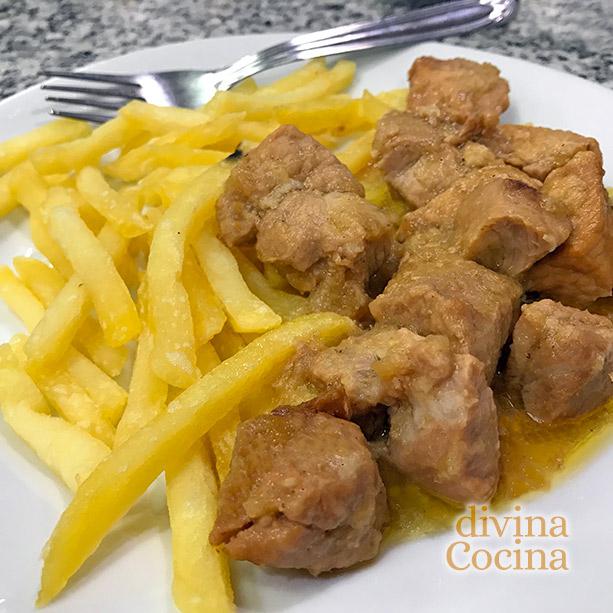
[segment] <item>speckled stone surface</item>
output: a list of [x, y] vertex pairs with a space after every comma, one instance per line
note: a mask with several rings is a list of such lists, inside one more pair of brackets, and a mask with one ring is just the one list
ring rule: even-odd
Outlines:
[[[214, 36], [281, 31], [300, 31], [320, 29], [334, 25], [396, 13], [419, 3], [408, 0], [233, 0], [96, 0], [0, 0], [0, 99], [41, 80], [40, 68], [62, 67], [71, 68], [148, 46]], [[519, 57], [558, 68], [613, 87], [613, 0], [523, 0], [518, 17], [508, 26], [483, 31], [448, 41]]]

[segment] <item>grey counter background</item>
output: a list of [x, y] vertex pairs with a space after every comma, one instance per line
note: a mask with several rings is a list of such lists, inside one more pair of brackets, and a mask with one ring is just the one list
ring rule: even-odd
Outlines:
[[[300, 31], [320, 29], [338, 24], [396, 13], [416, 5], [418, 1], [402, 0], [232, 0], [0, 0], [0, 99], [41, 80], [40, 68], [62, 67], [71, 68], [145, 47], [213, 36], [280, 31]], [[564, 70], [613, 88], [613, 0], [523, 0], [519, 15], [514, 22], [503, 28], [492, 29], [448, 41], [523, 58]]]

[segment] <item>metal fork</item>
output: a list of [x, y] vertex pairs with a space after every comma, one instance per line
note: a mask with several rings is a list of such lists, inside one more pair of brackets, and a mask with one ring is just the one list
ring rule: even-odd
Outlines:
[[46, 76], [104, 84], [104, 87], [62, 84], [55, 81], [43, 83], [42, 89], [70, 94], [70, 97], [54, 95], [45, 97], [48, 102], [98, 109], [104, 112], [77, 111], [51, 106], [51, 115], [81, 119], [96, 123], [102, 123], [112, 118], [113, 114], [130, 100], [142, 100], [162, 106], [198, 107], [212, 98], [216, 91], [223, 91], [249, 77], [266, 70], [297, 61], [382, 47], [408, 44], [471, 32], [489, 25], [505, 23], [515, 15], [520, 0], [455, 0], [438, 4], [374, 22], [360, 22], [295, 37], [285, 42], [241, 58], [229, 66], [212, 71], [185, 70], [135, 74], [114, 74], [52, 70], [43, 71]]

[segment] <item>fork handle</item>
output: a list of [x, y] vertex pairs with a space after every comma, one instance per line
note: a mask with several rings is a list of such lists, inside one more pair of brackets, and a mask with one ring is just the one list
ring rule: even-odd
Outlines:
[[262, 71], [296, 61], [389, 46], [421, 42], [469, 32], [499, 22], [512, 16], [517, 7], [517, 0], [458, 0], [454, 2], [446, 2], [422, 9], [413, 10], [398, 16], [386, 18], [378, 21], [353, 24], [295, 37], [286, 42], [244, 57], [225, 69], [221, 85], [228, 87], [237, 82]]

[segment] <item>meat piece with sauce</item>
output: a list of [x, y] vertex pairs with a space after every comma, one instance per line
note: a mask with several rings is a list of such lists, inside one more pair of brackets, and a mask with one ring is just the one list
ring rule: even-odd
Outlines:
[[363, 415], [377, 405], [384, 404], [390, 407], [390, 425], [386, 455], [391, 462], [412, 480], [439, 496], [458, 502], [488, 499], [494, 492], [498, 477], [498, 436], [496, 411], [491, 390], [487, 384], [483, 364], [472, 355], [454, 353], [448, 339], [441, 336], [420, 336], [405, 328], [376, 327], [365, 334], [352, 337], [316, 356], [311, 366], [310, 377], [328, 395], [334, 390], [340, 390], [351, 410], [351, 417]]
[[479, 63], [464, 59], [441, 60], [431, 57], [419, 57], [413, 64], [409, 71], [410, 87], [407, 102], [407, 110], [421, 116], [434, 125], [442, 126], [446, 133], [446, 140], [452, 144], [461, 143], [497, 125], [501, 114], [509, 107], [509, 87], [507, 81], [501, 77], [497, 67], [487, 63]]
[[363, 187], [340, 162], [324, 147], [292, 126], [282, 126], [237, 163], [217, 204], [217, 217], [222, 238], [229, 245], [255, 245], [257, 256], [262, 262], [275, 264], [285, 275], [289, 283], [302, 292], [309, 292], [313, 309], [335, 311], [357, 317], [364, 311], [369, 300], [367, 289], [369, 280], [390, 257], [393, 227], [385, 212], [363, 200]]
[[231, 246], [255, 242], [259, 222], [268, 210], [275, 208], [287, 193], [301, 189], [325, 193], [334, 192], [349, 193], [363, 196], [363, 188], [346, 167], [338, 161], [334, 155], [312, 138], [292, 126], [286, 125], [277, 129], [236, 164], [226, 182], [224, 191], [217, 204], [217, 217], [223, 239]]
[[508, 337], [517, 314], [522, 290], [521, 286], [512, 279], [494, 272], [474, 262], [442, 254], [434, 259], [405, 258], [383, 293], [370, 303], [370, 310], [376, 321], [382, 324], [406, 327], [420, 335], [439, 334], [449, 338], [455, 351], [471, 354], [484, 363], [487, 381], [493, 376], [501, 349]]
[[329, 570], [345, 568], [374, 557], [378, 552], [387, 515], [386, 493], [376, 463], [358, 426], [324, 413], [288, 408], [282, 408], [242, 423], [238, 429], [230, 471], [220, 488], [218, 516], [210, 537], [211, 544], [223, 545], [230, 557], [279, 568], [305, 568], [315, 575]]
[[506, 375], [509, 388], [518, 395], [525, 410], [537, 421], [546, 422], [575, 417], [596, 408], [613, 395], [613, 324], [608, 318], [565, 306], [549, 299], [522, 306], [522, 313], [513, 332], [513, 340]]
[[595, 139], [582, 136], [573, 132], [534, 126], [506, 124], [498, 127], [482, 136], [480, 142], [488, 147], [496, 157], [500, 158], [508, 164], [519, 168], [529, 175], [542, 181], [546, 178], [551, 171], [562, 166], [568, 162], [580, 151], [592, 151], [597, 155], [602, 166], [602, 158], [599, 146]]
[[551, 172], [544, 183], [543, 194], [547, 197], [558, 214], [566, 216], [572, 224], [572, 231], [567, 241], [554, 252], [539, 262], [526, 274], [526, 287], [570, 306], [584, 307], [600, 297], [610, 296], [613, 285], [613, 221], [607, 195], [602, 183], [603, 173], [599, 155], [591, 151], [578, 152], [567, 164]]
[[496, 163], [496, 158], [487, 148], [476, 143], [468, 143], [461, 149], [445, 142], [444, 133], [417, 115], [408, 112], [390, 111], [378, 122], [373, 143], [372, 154], [376, 164], [383, 172], [386, 180], [411, 208], [419, 208], [449, 187], [472, 168]]
[[403, 245], [404, 253], [414, 253], [422, 256], [426, 253], [445, 251], [460, 254], [460, 248], [456, 226], [456, 221], [464, 204], [474, 193], [487, 188], [489, 183], [507, 179], [520, 182], [538, 191], [543, 186], [540, 182], [529, 177], [524, 173], [510, 166], [504, 165], [490, 165], [472, 171], [459, 179], [449, 188], [434, 198], [426, 205], [417, 210], [408, 212], [401, 221], [398, 231], [398, 239]]
[[477, 185], [466, 197], [456, 213], [454, 231], [460, 246], [460, 254], [504, 275], [516, 276], [525, 271], [564, 242], [571, 232], [571, 222], [564, 217], [550, 212], [546, 203], [539, 190], [519, 180], [502, 177]]

